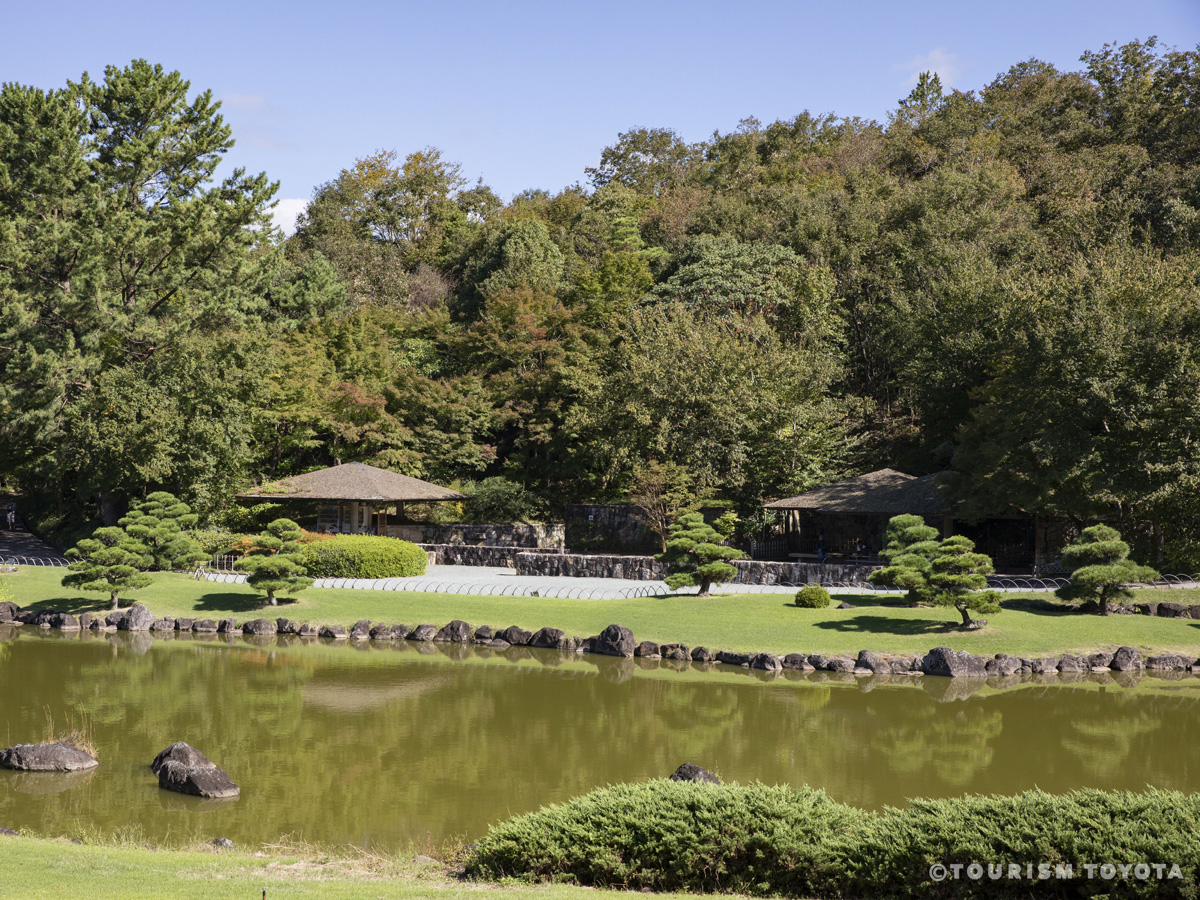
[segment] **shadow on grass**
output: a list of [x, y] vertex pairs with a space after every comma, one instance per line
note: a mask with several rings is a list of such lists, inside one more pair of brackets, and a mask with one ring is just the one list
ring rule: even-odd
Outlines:
[[850, 633], [907, 635], [951, 634], [960, 633], [960, 622], [910, 619], [896, 619], [877, 616], [858, 616], [813, 623], [813, 627], [829, 630]]
[[[264, 605], [265, 595], [250, 595], [243, 593], [231, 593], [210, 593], [203, 595], [195, 605], [195, 612], [210, 612], [215, 611], [241, 613], [279, 608]], [[289, 602], [281, 599], [281, 605]]]
[[1001, 594], [1001, 606], [1007, 610], [1014, 610], [1037, 615], [1053, 615], [1057, 616], [1074, 615], [1080, 615], [1077, 611], [1052, 600], [1041, 597], [1025, 597], [1019, 596], [1011, 597]]
[[[84, 596], [56, 597], [48, 598], [31, 602], [22, 606], [23, 610], [58, 612], [64, 612], [77, 615], [83, 612], [104, 613], [112, 612], [111, 603], [108, 596], [96, 595], [95, 598]], [[127, 607], [138, 600], [123, 596], [121, 599], [122, 607]]]

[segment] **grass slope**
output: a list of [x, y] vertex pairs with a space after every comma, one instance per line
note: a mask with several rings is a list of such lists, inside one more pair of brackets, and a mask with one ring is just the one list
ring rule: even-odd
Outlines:
[[[1131, 645], [1147, 652], [1200, 656], [1200, 620], [1067, 614], [1055, 611], [1045, 595], [1006, 595], [1004, 612], [990, 616], [990, 626], [977, 632], [959, 632], [954, 610], [897, 608], [889, 598], [867, 595], [844, 597], [857, 609], [797, 609], [786, 594], [744, 594], [706, 598], [678, 596], [609, 600], [471, 596], [429, 593], [309, 588], [296, 601], [273, 608], [262, 607], [259, 595], [243, 585], [198, 582], [186, 575], [163, 573], [149, 587], [130, 596], [159, 616], [192, 616], [219, 619], [287, 616], [297, 621], [348, 626], [357, 621], [441, 625], [453, 619], [501, 627], [513, 624], [532, 630], [549, 625], [579, 636], [595, 634], [613, 622], [630, 627], [638, 640], [671, 641], [726, 650], [852, 654], [861, 649], [899, 655], [917, 655], [942, 645], [986, 655], [1002, 652], [1025, 656], [1039, 656]], [[107, 599], [61, 587], [62, 569], [25, 567], [16, 574], [0, 576], [20, 606], [78, 612], [104, 610]], [[1138, 599], [1200, 603], [1200, 592], [1151, 590]]]
[[418, 898], [453, 900], [467, 897], [512, 900], [535, 897], [539, 900], [577, 900], [598, 895], [594, 890], [561, 886], [486, 888], [476, 883], [461, 882], [440, 865], [421, 866], [412, 860], [397, 860], [363, 855], [341, 857], [308, 850], [254, 855], [244, 852], [168, 851], [126, 846], [76, 845], [65, 841], [23, 837], [0, 837], [0, 895], [9, 900], [32, 900], [36, 898], [86, 897], [90, 900], [124, 900], [128, 898], [168, 898], [172, 900], [259, 900], [265, 889], [268, 900], [408, 900]]

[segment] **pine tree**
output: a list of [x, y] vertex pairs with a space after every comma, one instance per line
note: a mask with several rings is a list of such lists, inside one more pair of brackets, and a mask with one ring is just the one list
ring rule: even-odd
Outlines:
[[278, 604], [276, 591], [299, 591], [312, 584], [313, 579], [307, 576], [299, 541], [301, 533], [298, 525], [293, 520], [281, 518], [272, 521], [256, 539], [253, 547], [247, 556], [235, 564], [236, 569], [249, 573], [247, 583], [256, 590], [266, 593], [266, 603], [272, 607]]
[[91, 537], [79, 541], [77, 545], [66, 552], [67, 557], [73, 560], [69, 566], [70, 574], [63, 577], [61, 585], [110, 595], [112, 609], [118, 609], [120, 593], [144, 588], [153, 582], [152, 577], [144, 571], [152, 565], [153, 557], [147, 546], [118, 527], [110, 526], [97, 529]]
[[1096, 525], [1084, 529], [1078, 537], [1062, 551], [1063, 564], [1072, 571], [1070, 584], [1057, 590], [1057, 596], [1065, 600], [1094, 600], [1098, 605], [1100, 615], [1108, 615], [1110, 601], [1120, 599], [1131, 600], [1134, 592], [1126, 585], [1158, 577], [1157, 572], [1128, 558], [1131, 547], [1122, 540], [1118, 531], [1106, 525]]
[[932, 572], [932, 562], [939, 549], [937, 529], [925, 524], [922, 517], [915, 515], [898, 515], [889, 520], [885, 536], [887, 543], [880, 556], [887, 566], [870, 574], [870, 583], [881, 586], [903, 588], [908, 591], [907, 598], [912, 603], [934, 601], [934, 592], [929, 582]]
[[656, 559], [667, 563], [669, 574], [665, 581], [673, 589], [694, 585], [700, 586], [697, 596], [708, 596], [712, 584], [732, 581], [738, 570], [727, 561], [742, 558], [742, 552], [721, 544], [722, 537], [713, 527], [707, 524], [700, 513], [684, 513], [671, 527], [671, 537], [664, 552], [656, 555]]
[[117, 522], [128, 534], [145, 544], [153, 557], [152, 568], [167, 571], [188, 569], [208, 558], [197, 542], [185, 533], [184, 529], [194, 526], [199, 517], [192, 513], [190, 507], [168, 492], [160, 491], [152, 493], [143, 501], [134, 501], [128, 514]]
[[995, 591], [985, 590], [987, 583], [986, 576], [994, 571], [992, 561], [987, 555], [975, 552], [975, 543], [961, 534], [944, 539], [938, 546], [932, 562], [928, 580], [933, 591], [932, 602], [940, 606], [953, 606], [961, 614], [964, 628], [978, 628], [985, 624], [987, 620], [975, 620], [970, 617], [970, 612], [996, 613], [1000, 611], [999, 596]]

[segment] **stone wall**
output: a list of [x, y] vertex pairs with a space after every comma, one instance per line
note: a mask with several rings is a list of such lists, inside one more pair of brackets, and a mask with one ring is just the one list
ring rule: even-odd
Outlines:
[[428, 524], [388, 525], [388, 535], [419, 544], [460, 545], [487, 547], [542, 549], [564, 549], [565, 527], [560, 524], [530, 523], [516, 524]]
[[[436, 565], [448, 565], [498, 567], [512, 568], [515, 564], [515, 557], [522, 552], [520, 547], [507, 546], [479, 546], [456, 543], [452, 544], [436, 543], [418, 543], [417, 545], [428, 552]], [[554, 551], [544, 550], [538, 554], [552, 555]]]
[[[556, 576], [618, 578], [640, 580], [662, 580], [666, 574], [666, 566], [650, 556], [636, 556], [560, 553], [553, 554], [525, 551], [515, 554], [515, 567], [519, 575], [551, 575]], [[736, 560], [733, 564], [739, 571], [734, 583], [749, 584], [863, 583], [875, 566]]]

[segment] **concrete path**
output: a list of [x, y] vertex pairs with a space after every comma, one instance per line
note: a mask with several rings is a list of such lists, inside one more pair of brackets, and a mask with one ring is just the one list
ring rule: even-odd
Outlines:
[[[0, 530], [0, 562], [6, 562], [27, 565], [40, 565], [60, 563], [66, 564], [67, 560], [57, 550], [26, 531], [22, 530], [12, 531]], [[0, 510], [0, 516], [4, 511]]]

